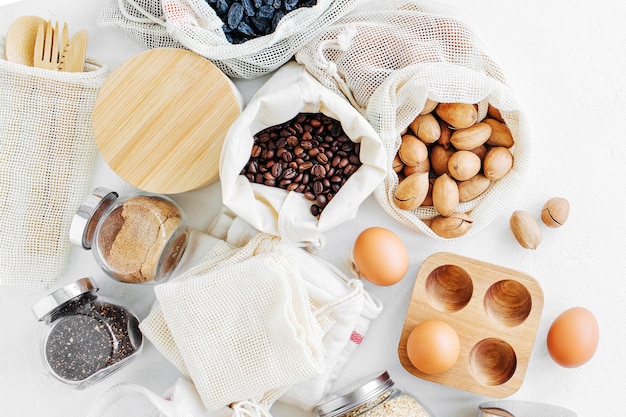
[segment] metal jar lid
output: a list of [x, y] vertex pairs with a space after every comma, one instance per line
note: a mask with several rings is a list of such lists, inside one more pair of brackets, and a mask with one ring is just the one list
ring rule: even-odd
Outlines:
[[42, 320], [53, 311], [73, 299], [87, 293], [96, 291], [99, 289], [89, 276], [80, 279], [57, 290], [42, 299], [32, 306], [32, 310], [39, 321]]
[[100, 216], [118, 197], [118, 193], [103, 187], [97, 187], [92, 193], [88, 195], [78, 209], [72, 220], [69, 233], [69, 237], [72, 244], [83, 247], [85, 249], [91, 249], [95, 224]]
[[363, 404], [368, 403], [374, 400], [395, 384], [386, 371], [377, 376], [366, 378], [349, 387], [342, 393], [316, 406], [319, 417], [334, 417], [339, 416], [350, 410]]

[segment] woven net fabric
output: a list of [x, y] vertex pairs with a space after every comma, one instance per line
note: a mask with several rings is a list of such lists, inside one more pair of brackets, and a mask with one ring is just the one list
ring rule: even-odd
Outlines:
[[502, 179], [496, 182], [480, 197], [459, 205], [458, 211], [469, 212], [474, 225], [462, 238], [475, 234], [491, 222], [516, 193], [527, 175], [531, 160], [531, 133], [528, 119], [507, 83], [502, 70], [488, 52], [485, 44], [463, 20], [457, 10], [448, 5], [434, 1], [410, 0], [390, 0], [382, 2], [371, 1], [360, 5], [347, 15], [329, 26], [296, 54], [296, 59], [325, 86], [342, 95], [364, 114], [383, 140], [389, 163], [387, 176], [374, 193], [376, 199], [389, 215], [409, 227], [437, 239], [442, 239], [429, 228], [428, 221], [437, 214], [432, 207], [424, 207], [414, 210], [401, 210], [394, 205], [393, 194], [399, 181], [390, 164], [401, 143], [401, 133], [423, 109], [427, 99], [442, 102], [478, 103], [479, 119], [485, 118], [489, 103], [499, 109], [515, 140], [515, 145], [511, 150], [515, 160], [513, 170]]
[[84, 73], [68, 73], [39, 69], [6, 61], [3, 37], [0, 44], [0, 283], [35, 290], [47, 289], [58, 280], [65, 268], [70, 248], [69, 230], [72, 219], [89, 186], [96, 154], [91, 121], [93, 108], [98, 92], [108, 73], [107, 67], [93, 60], [87, 62]]
[[155, 287], [157, 301], [150, 314], [140, 325], [143, 334], [175, 365], [192, 379], [207, 409], [214, 410], [234, 402], [252, 400], [269, 405], [288, 387], [319, 374], [324, 370], [323, 331], [310, 309], [307, 290], [300, 273], [300, 267], [293, 258], [274, 250], [277, 240], [261, 233], [242, 248], [236, 248], [224, 242], [216, 246], [204, 261], [165, 284]]
[[212, 7], [204, 0], [110, 0], [99, 17], [99, 23], [104, 26], [113, 26], [120, 29], [136, 42], [150, 49], [160, 47], [176, 47], [188, 49], [201, 55], [210, 60], [228, 76], [237, 78], [252, 79], [270, 73], [293, 58], [294, 53], [312, 39], [318, 32], [350, 11], [356, 5], [356, 0], [318, 0], [315, 6], [298, 8], [284, 15], [272, 33], [254, 38], [239, 44], [230, 43], [222, 30], [223, 22]]
[[98, 24], [104, 27], [110, 27], [117, 28], [135, 43], [148, 49], [169, 47], [174, 48], [184, 48], [182, 44], [173, 38], [171, 34], [165, 29], [165, 19], [163, 16], [162, 4], [160, 0], [108, 0], [105, 4], [100, 13], [97, 20]]

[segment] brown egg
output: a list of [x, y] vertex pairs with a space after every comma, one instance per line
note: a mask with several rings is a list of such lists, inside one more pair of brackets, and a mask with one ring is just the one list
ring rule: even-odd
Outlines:
[[581, 366], [590, 360], [595, 353], [599, 342], [599, 330], [598, 323], [594, 315], [588, 309], [581, 307], [573, 307], [560, 314], [554, 321], [549, 330], [547, 338], [547, 348], [550, 355], [555, 362], [561, 366], [571, 368]]
[[448, 370], [455, 364], [458, 359], [460, 351], [460, 343], [458, 335], [452, 326], [443, 321], [431, 319], [420, 323], [412, 329], [407, 340], [407, 355], [411, 363], [420, 371], [426, 374], [440, 374]]
[[353, 250], [353, 256], [354, 262], [360, 274], [366, 279], [376, 285], [385, 286], [393, 285], [401, 280], [408, 270], [409, 262], [408, 252], [405, 245], [397, 235], [390, 230], [380, 227], [371, 227], [361, 232], [354, 243]]

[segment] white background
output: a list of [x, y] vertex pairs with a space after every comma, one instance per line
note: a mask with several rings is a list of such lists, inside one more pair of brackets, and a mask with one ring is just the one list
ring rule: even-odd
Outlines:
[[[328, 244], [320, 255], [343, 269], [354, 239], [363, 228], [375, 225], [391, 228], [403, 239], [411, 254], [410, 268], [404, 280], [391, 288], [367, 286], [386, 305], [383, 314], [374, 324], [346, 371], [345, 380], [386, 368], [399, 387], [415, 395], [438, 416], [475, 417], [478, 405], [488, 398], [414, 378], [403, 369], [397, 357], [397, 346], [415, 275], [422, 261], [433, 252], [447, 251], [516, 269], [535, 277], [544, 289], [545, 303], [529, 367], [522, 387], [510, 399], [545, 402], [570, 408], [580, 416], [621, 416], [626, 362], [623, 351], [626, 283], [624, 253], [624, 192], [626, 136], [623, 124], [626, 106], [626, 31], [623, 27], [626, 5], [623, 1], [550, 1], [503, 2], [494, 0], [457, 1], [468, 22], [486, 42], [530, 118], [535, 151], [530, 178], [506, 210], [485, 230], [473, 237], [453, 243], [437, 242], [408, 230], [388, 218], [372, 199], [365, 201], [357, 218], [327, 233]], [[141, 357], [106, 380], [83, 391], [73, 391], [49, 377], [38, 360], [42, 327], [32, 314], [29, 307], [46, 293], [23, 291], [0, 286], [0, 411], [1, 415], [67, 417], [84, 416], [92, 403], [111, 385], [124, 381], [137, 382], [160, 394], [180, 376], [148, 343]], [[0, 8], [0, 33], [4, 33], [13, 19], [28, 13], [68, 22], [72, 32], [85, 27], [91, 34], [88, 54], [114, 68], [143, 49], [115, 30], [99, 28], [95, 23], [104, 0], [23, 0]], [[565, 369], [553, 363], [546, 350], [545, 341], [549, 326], [557, 315], [571, 306], [589, 307], [599, 320], [601, 337], [598, 351], [590, 362], [577, 369]], [[544, 202], [552, 196], [566, 197], [571, 203], [570, 219], [562, 229], [544, 229], [544, 240], [536, 251], [522, 249], [513, 238], [507, 225], [512, 210], [523, 209], [538, 214]], [[74, 248], [68, 268], [59, 286], [86, 275], [94, 276], [102, 288], [100, 292], [130, 306], [143, 318], [153, 301], [152, 288], [115, 283], [99, 272], [90, 254]], [[196, 229], [206, 227], [220, 206], [219, 183], [205, 189], [176, 196]], [[100, 159], [92, 182], [125, 192], [125, 187]], [[247, 101], [263, 79], [254, 81], [235, 81]], [[150, 415], [141, 402], [130, 410], [128, 415]], [[297, 416], [301, 413], [275, 407], [275, 417]]]

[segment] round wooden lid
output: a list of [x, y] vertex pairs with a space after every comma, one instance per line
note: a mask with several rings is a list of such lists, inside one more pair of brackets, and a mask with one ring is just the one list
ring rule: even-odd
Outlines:
[[126, 182], [144, 191], [163, 194], [172, 194], [196, 189], [210, 184], [218, 179], [221, 148], [228, 129], [241, 112], [241, 102], [239, 94], [232, 82], [213, 64], [202, 56], [186, 50], [171, 48], [159, 48], [144, 52], [128, 60], [111, 73], [100, 90], [95, 105], [93, 117], [93, 128], [97, 146], [107, 164]]

